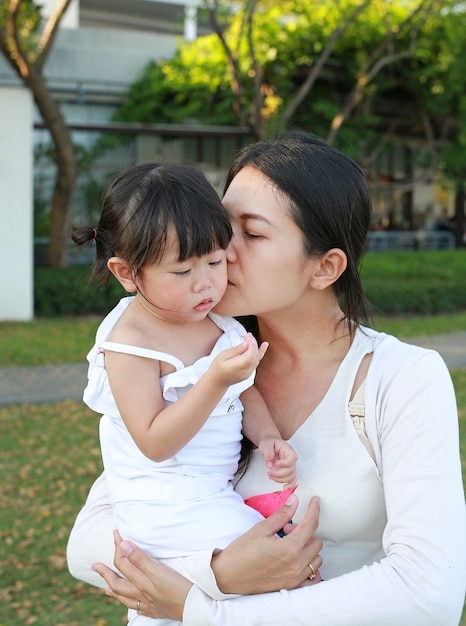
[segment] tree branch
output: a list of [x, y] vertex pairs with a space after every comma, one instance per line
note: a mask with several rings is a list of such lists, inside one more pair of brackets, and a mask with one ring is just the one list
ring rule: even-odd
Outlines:
[[255, 8], [257, 4], [257, 0], [248, 0], [246, 11], [246, 35], [250, 54], [253, 76], [253, 101], [252, 120], [250, 125], [256, 136], [259, 140], [263, 138], [263, 133], [264, 121], [261, 114], [261, 110], [264, 102], [264, 98], [261, 91], [262, 83], [262, 70], [258, 63], [255, 48], [253, 37], [253, 19]]
[[22, 48], [18, 32], [18, 19], [21, 0], [11, 0], [8, 10], [7, 22], [6, 27], [6, 31], [0, 28], [0, 47], [7, 61], [20, 78], [26, 83], [30, 73], [30, 66], [29, 61], [25, 52]]
[[210, 21], [213, 30], [219, 39], [226, 56], [228, 65], [230, 69], [232, 78], [231, 83], [234, 100], [233, 105], [234, 110], [239, 119], [243, 118], [241, 107], [241, 101], [243, 93], [243, 89], [240, 75], [238, 59], [234, 54], [225, 37], [220, 24], [217, 18], [218, 6], [218, 0], [214, 0], [208, 6]]
[[[349, 94], [341, 110], [334, 118], [331, 123], [330, 131], [327, 137], [327, 143], [333, 143], [337, 135], [343, 124], [348, 118], [357, 105], [361, 102], [364, 96], [364, 91], [366, 87], [385, 66], [394, 63], [403, 58], [407, 58], [413, 55], [416, 49], [417, 32], [413, 33], [410, 41], [409, 50], [398, 53], [389, 53], [385, 57], [380, 58], [384, 51], [393, 49], [393, 43], [412, 23], [418, 14], [424, 11], [424, 16], [431, 9], [436, 0], [422, 0], [414, 11], [408, 15], [404, 21], [395, 29], [390, 30], [386, 37], [379, 46], [369, 57], [363, 67], [360, 71], [353, 89]], [[420, 27], [421, 20], [420, 19], [415, 30], [418, 31]]]
[[49, 17], [42, 33], [38, 46], [38, 56], [36, 60], [36, 64], [39, 70], [42, 70], [55, 40], [59, 25], [63, 16], [68, 8], [72, 0], [58, 0], [57, 5]]
[[276, 136], [280, 130], [289, 120], [303, 101], [313, 86], [338, 41], [349, 27], [365, 9], [369, 5], [372, 0], [364, 0], [359, 7], [356, 8], [349, 17], [345, 19], [342, 25], [337, 27], [333, 32], [325, 48], [319, 57], [316, 63], [301, 86], [296, 95], [289, 104], [282, 115], [278, 119], [270, 133], [272, 137]]

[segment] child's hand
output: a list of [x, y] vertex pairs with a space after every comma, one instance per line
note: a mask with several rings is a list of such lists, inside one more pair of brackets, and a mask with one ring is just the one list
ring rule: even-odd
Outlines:
[[272, 437], [261, 440], [259, 444], [259, 448], [265, 460], [266, 464], [268, 477], [276, 482], [284, 483], [289, 487], [295, 485], [297, 480], [296, 471], [297, 454], [291, 446], [285, 441], [281, 439]]
[[268, 348], [268, 343], [265, 342], [259, 347], [256, 340], [251, 333], [247, 333], [242, 344], [223, 351], [215, 357], [209, 369], [212, 370], [212, 374], [216, 376], [221, 383], [228, 385], [234, 384], [247, 379], [256, 368]]

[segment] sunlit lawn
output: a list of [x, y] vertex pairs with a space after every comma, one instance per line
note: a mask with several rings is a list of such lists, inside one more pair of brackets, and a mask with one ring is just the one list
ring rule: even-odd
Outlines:
[[[52, 404], [0, 407], [0, 626], [118, 626], [126, 623], [126, 610], [97, 590], [75, 580], [68, 573], [65, 557], [66, 542], [75, 517], [86, 496], [91, 483], [102, 469], [98, 441], [98, 417], [79, 402], [70, 401]], [[0, 324], [0, 366], [60, 363], [82, 361], [93, 340], [98, 319], [61, 319], [22, 324]], [[378, 319], [376, 328], [404, 336], [461, 330], [466, 330], [466, 313], [458, 313], [444, 319], [440, 316], [426, 318]], [[452, 371], [459, 406], [463, 476], [466, 481], [466, 369]], [[465, 614], [460, 626], [466, 626]], [[15, 350], [15, 344], [25, 346]]]
[[[14, 367], [68, 363], [84, 363], [86, 354], [93, 344], [96, 330], [101, 320], [101, 317], [65, 317], [63, 318], [46, 318], [28, 322], [0, 322], [0, 367]], [[374, 325], [376, 329], [402, 337], [466, 331], [466, 311], [453, 313], [425, 316], [380, 316], [375, 319]]]

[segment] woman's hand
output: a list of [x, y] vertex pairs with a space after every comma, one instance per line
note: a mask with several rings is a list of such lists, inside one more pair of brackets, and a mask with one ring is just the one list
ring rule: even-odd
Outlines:
[[[318, 527], [319, 509], [319, 498], [313, 497], [303, 521], [296, 525], [287, 523], [295, 513], [299, 499], [293, 494], [286, 504], [266, 520], [257, 524], [249, 531], [213, 557], [212, 566], [219, 587], [224, 593], [251, 594], [294, 588], [303, 584], [310, 584], [309, 578], [316, 571], [312, 583], [320, 582], [319, 568], [323, 562], [319, 554], [323, 543], [313, 534]], [[128, 608], [135, 609], [152, 618], [166, 618], [182, 621], [185, 600], [193, 584], [180, 574], [152, 559], [142, 550], [130, 541], [123, 541], [116, 530], [114, 534], [116, 548], [114, 564], [126, 579], [120, 577], [110, 569], [101, 563], [94, 564], [93, 569], [103, 577], [108, 585], [107, 594], [117, 599]], [[274, 534], [283, 527], [288, 534], [283, 538], [278, 538]]]
[[92, 568], [104, 578], [109, 587], [105, 592], [118, 600], [128, 608], [134, 609], [147, 616], [154, 618], [167, 618], [182, 621], [183, 611], [186, 597], [193, 584], [180, 574], [152, 559], [142, 550], [130, 541], [122, 541], [118, 531], [114, 531], [115, 549], [114, 564], [127, 580], [123, 579], [102, 563], [95, 563]]
[[[294, 588], [307, 582], [315, 570], [316, 576], [311, 582], [321, 582], [318, 570], [323, 563], [319, 553], [322, 548], [322, 541], [314, 535], [318, 526], [319, 516], [319, 501], [317, 497], [312, 498], [304, 519], [297, 525], [287, 524], [295, 513], [298, 503], [297, 495], [291, 495], [287, 503], [271, 516], [234, 541], [226, 548], [213, 557], [212, 566], [221, 592], [246, 595]], [[283, 538], [276, 537], [275, 533], [283, 527], [288, 534]]]

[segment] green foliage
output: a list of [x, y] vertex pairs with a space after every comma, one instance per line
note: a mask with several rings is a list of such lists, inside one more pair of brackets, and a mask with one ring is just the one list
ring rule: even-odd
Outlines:
[[209, 124], [235, 124], [235, 118], [231, 108], [232, 96], [227, 74], [226, 61], [218, 48], [215, 36], [199, 38], [195, 45], [182, 43], [171, 61], [150, 62], [141, 75], [133, 84], [124, 103], [115, 116], [115, 121], [158, 123], [178, 123], [193, 119]]
[[[232, 78], [226, 57], [217, 34], [202, 37], [191, 43], [181, 43], [173, 59], [151, 62], [130, 89], [127, 99], [118, 113], [116, 119], [128, 121], [153, 122], [157, 121], [178, 122], [194, 118], [205, 123], [228, 124], [244, 122], [252, 103], [255, 72], [243, 23], [245, 11], [239, 10], [234, 14], [227, 16], [222, 26], [225, 39], [233, 53], [237, 57], [243, 89], [241, 113], [233, 112]], [[273, 120], [294, 95], [327, 43], [334, 29], [341, 25], [359, 3], [348, 0], [337, 5], [319, 1], [289, 0], [278, 5], [263, 1], [258, 3], [253, 19], [253, 39], [254, 51], [261, 76], [264, 105], [261, 113], [267, 119]], [[301, 107], [296, 119], [302, 124], [327, 130], [330, 121], [341, 106], [341, 98], [353, 86], [358, 70], [372, 51], [384, 38], [388, 22], [395, 24], [402, 19], [411, 3], [397, 3], [375, 2], [339, 42], [321, 84]]]
[[[37, 43], [39, 39], [41, 21], [40, 6], [33, 0], [22, 0], [19, 5], [17, 22], [19, 26], [18, 31], [22, 48], [27, 54], [30, 60], [34, 61], [37, 54]], [[0, 27], [4, 27], [7, 21], [10, 2], [3, 0], [0, 3]], [[7, 38], [7, 46], [10, 45]]]
[[362, 268], [362, 277], [367, 296], [377, 315], [382, 314], [427, 314], [466, 310], [466, 291], [464, 287], [464, 269], [466, 265], [466, 249], [441, 251], [421, 251], [366, 254]]
[[[408, 314], [427, 314], [466, 310], [466, 291], [463, 287], [466, 262], [466, 248], [456, 250], [367, 253], [362, 266], [362, 277], [367, 296], [377, 315]], [[112, 279], [107, 289], [96, 288], [89, 283], [90, 268], [86, 266], [74, 266], [64, 269], [54, 270], [46, 268], [36, 268], [34, 290], [35, 313], [36, 317], [49, 317], [65, 315], [105, 315], [125, 293], [117, 282]]]
[[88, 266], [72, 266], [65, 269], [53, 269], [41, 267], [35, 269], [34, 276], [34, 307], [35, 315], [39, 317], [49, 317], [65, 315], [83, 315], [98, 314], [103, 315], [107, 313], [125, 293], [117, 281], [112, 279], [106, 289], [97, 288], [89, 282], [90, 270]]

